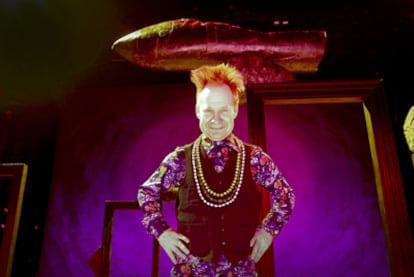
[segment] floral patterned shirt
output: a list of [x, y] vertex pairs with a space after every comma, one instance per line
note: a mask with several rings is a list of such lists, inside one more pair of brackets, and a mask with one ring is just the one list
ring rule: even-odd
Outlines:
[[[184, 146], [179, 146], [174, 151], [167, 155], [152, 175], [139, 187], [137, 196], [139, 205], [144, 212], [144, 216], [142, 223], [149, 233], [158, 238], [169, 226], [161, 210], [160, 205], [161, 192], [166, 191], [175, 186], [178, 187], [184, 182], [186, 171], [186, 163]], [[253, 146], [250, 155], [250, 173], [255, 183], [260, 185], [269, 192], [272, 198], [272, 205], [267, 215], [258, 228], [263, 228], [275, 237], [278, 234], [289, 219], [295, 204], [295, 192], [285, 179], [272, 160], [270, 156], [266, 153], [258, 146]], [[217, 159], [215, 163], [225, 164], [228, 158], [226, 153], [229, 151], [241, 151], [233, 141], [238, 138], [232, 135], [224, 141], [218, 143], [229, 146], [223, 155], [213, 155], [217, 147], [217, 142], [213, 142], [202, 135], [202, 141], [201, 145], [204, 149], [209, 157]]]

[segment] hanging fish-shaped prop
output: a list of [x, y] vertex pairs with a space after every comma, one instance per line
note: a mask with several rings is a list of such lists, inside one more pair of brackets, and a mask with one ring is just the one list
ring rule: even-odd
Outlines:
[[121, 37], [113, 43], [112, 49], [127, 60], [142, 67], [159, 70], [174, 71], [187, 71], [206, 64], [214, 64], [236, 60], [241, 56], [252, 55], [257, 59], [262, 59], [270, 60], [275, 64], [284, 68], [292, 73], [316, 73], [325, 51], [326, 41], [326, 32], [317, 30], [301, 31], [291, 31], [261, 32], [221, 22], [210, 21], [205, 23], [195, 19], [177, 19], [163, 22], [148, 26]]

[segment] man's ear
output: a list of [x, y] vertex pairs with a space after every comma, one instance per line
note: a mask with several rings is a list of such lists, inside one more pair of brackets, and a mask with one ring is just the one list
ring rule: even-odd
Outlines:
[[195, 108], [195, 113], [197, 118], [200, 119], [200, 114], [199, 107], [196, 103]]
[[240, 106], [236, 105], [234, 107], [234, 113], [233, 118], [236, 118], [238, 114], [238, 107]]

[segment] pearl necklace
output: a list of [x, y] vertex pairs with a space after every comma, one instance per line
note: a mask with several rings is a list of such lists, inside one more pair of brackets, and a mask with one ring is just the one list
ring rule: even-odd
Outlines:
[[196, 184], [197, 191], [200, 198], [206, 205], [216, 208], [220, 208], [229, 205], [235, 201], [239, 193], [242, 184], [244, 172], [245, 158], [245, 151], [244, 144], [236, 138], [235, 139], [237, 146], [242, 150], [237, 155], [236, 167], [234, 177], [232, 183], [226, 191], [219, 193], [210, 188], [204, 176], [200, 156], [200, 152], [201, 136], [193, 143], [192, 154], [192, 162], [194, 179]]

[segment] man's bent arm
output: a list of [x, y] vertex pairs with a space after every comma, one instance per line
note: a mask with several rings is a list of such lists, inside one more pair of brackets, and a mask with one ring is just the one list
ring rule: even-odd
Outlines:
[[139, 205], [144, 213], [142, 223], [148, 232], [158, 238], [163, 232], [169, 228], [169, 226], [161, 210], [161, 204], [160, 206], [162, 192], [165, 191], [182, 182], [185, 176], [185, 155], [183, 147], [177, 147], [173, 152], [167, 155], [155, 172], [139, 187], [137, 197]]

